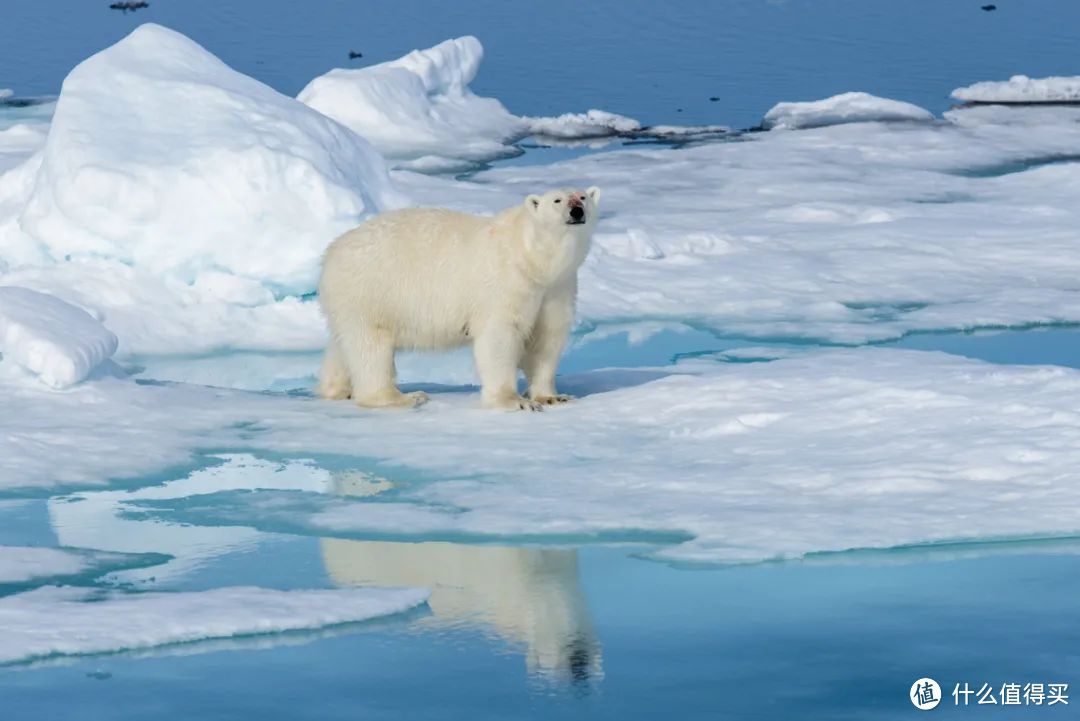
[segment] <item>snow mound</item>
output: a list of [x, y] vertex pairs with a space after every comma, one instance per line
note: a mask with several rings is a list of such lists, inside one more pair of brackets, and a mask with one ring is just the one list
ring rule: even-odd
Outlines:
[[66, 388], [82, 381], [96, 368], [111, 357], [117, 348], [117, 337], [88, 313], [58, 298], [26, 288], [0, 286], [0, 352], [4, 357], [33, 372], [45, 383], [55, 388]]
[[794, 129], [820, 127], [857, 122], [886, 121], [931, 121], [934, 114], [913, 104], [875, 96], [864, 92], [848, 92], [817, 101], [803, 102], [783, 102], [776, 105], [766, 113], [762, 125], [765, 129]]
[[1080, 76], [1033, 78], [1023, 75], [1014, 75], [1007, 81], [984, 81], [953, 90], [950, 96], [956, 100], [975, 103], [1026, 103], [1059, 102], [1080, 102]]
[[143, 554], [111, 553], [94, 550], [63, 548], [39, 547], [0, 546], [0, 585], [25, 583], [75, 576], [92, 572], [99, 573], [126, 567], [150, 565], [163, 561], [165, 557], [154, 554]]
[[197, 592], [127, 594], [118, 592], [101, 593], [90, 589], [46, 587], [0, 599], [0, 665], [26, 662], [53, 655], [81, 655], [143, 649], [169, 644], [321, 628], [332, 625], [357, 622], [405, 611], [423, 603], [429, 593], [422, 589], [364, 589], [279, 591], [252, 587], [229, 587]]
[[78, 65], [64, 81], [34, 187], [18, 222], [56, 260], [85, 257], [112, 258], [129, 265], [190, 280], [207, 268], [267, 282], [287, 291], [306, 292], [313, 288], [320, 253], [335, 236], [393, 201], [384, 161], [363, 139], [319, 113], [234, 70], [182, 34], [149, 23]]
[[510, 144], [528, 133], [528, 123], [513, 115], [496, 99], [477, 96], [469, 88], [483, 57], [483, 47], [475, 37], [467, 36], [445, 41], [427, 50], [416, 50], [399, 59], [360, 69], [336, 69], [311, 81], [297, 96], [300, 101], [354, 130], [376, 146], [382, 154], [400, 166], [415, 160], [422, 168], [441, 167], [440, 162], [463, 160], [477, 162], [519, 154]]

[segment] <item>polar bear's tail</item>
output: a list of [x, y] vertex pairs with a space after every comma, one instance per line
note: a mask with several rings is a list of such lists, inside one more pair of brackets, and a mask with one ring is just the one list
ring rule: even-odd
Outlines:
[[351, 387], [349, 371], [335, 339], [331, 337], [324, 355], [319, 381], [316, 387], [316, 393], [321, 397], [332, 400], [342, 400], [348, 398], [351, 394]]

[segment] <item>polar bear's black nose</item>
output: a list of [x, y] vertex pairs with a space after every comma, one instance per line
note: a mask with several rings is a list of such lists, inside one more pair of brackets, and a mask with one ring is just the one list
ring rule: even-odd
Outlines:
[[575, 220], [581, 220], [584, 216], [584, 211], [582, 207], [578, 206], [573, 206], [570, 211], [570, 216]]

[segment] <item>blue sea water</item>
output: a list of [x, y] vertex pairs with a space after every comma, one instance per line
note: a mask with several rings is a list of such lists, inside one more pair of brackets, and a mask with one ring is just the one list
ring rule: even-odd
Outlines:
[[[802, 561], [722, 568], [676, 568], [640, 557], [650, 547], [631, 544], [535, 546], [398, 543], [265, 533], [256, 544], [212, 554], [168, 587], [189, 590], [244, 583], [291, 589], [351, 585], [406, 557], [419, 582], [427, 577], [438, 595], [419, 613], [314, 633], [179, 646], [145, 653], [78, 658], [0, 669], [0, 719], [26, 719], [554, 719], [894, 719], [916, 715], [907, 690], [922, 675], [938, 679], [947, 696], [935, 714], [949, 718], [1027, 714], [1066, 718], [1070, 709], [956, 708], [948, 695], [955, 683], [1077, 682], [1080, 641], [1075, 605], [1080, 586], [1080, 542], [1071, 539], [919, 547], [812, 557]], [[244, 0], [152, 0], [150, 8], [123, 15], [102, 2], [6, 2], [0, 12], [0, 84], [24, 96], [56, 94], [69, 67], [147, 20], [186, 32], [233, 66], [289, 94], [359, 50], [354, 66], [384, 60], [458, 34], [476, 34], [488, 53], [475, 88], [522, 114], [549, 114], [600, 107], [655, 123], [754, 125], [776, 101], [808, 99], [859, 89], [943, 110], [952, 87], [1013, 74], [1080, 74], [1080, 4], [1069, 0], [999, 0], [993, 13], [967, 1], [733, 0], [713, 3], [551, 2], [541, 5], [485, 0], [467, 3]], [[952, 353], [996, 363], [1050, 363], [1080, 368], [1080, 331], [1068, 328], [911, 335], [890, 346]], [[562, 369], [571, 374], [605, 366], [650, 367], [761, 343], [674, 328], [636, 343], [625, 333], [575, 347]], [[0, 543], [57, 545], [66, 531], [41, 499], [0, 506]], [[492, 585], [446, 575], [439, 566], [449, 553], [465, 568], [501, 563], [535, 570]], [[135, 523], [129, 539], [153, 551], [156, 520]], [[527, 632], [505, 619], [514, 612], [546, 620]]]
[[[858, 89], [915, 103], [937, 112], [948, 108], [950, 90], [979, 80], [1003, 79], [1019, 72], [1033, 76], [1080, 74], [1080, 56], [1075, 52], [1080, 4], [1071, 0], [1001, 0], [993, 13], [980, 10], [983, 0], [728, 0], [673, 3], [615, 0], [551, 0], [540, 5], [492, 0], [460, 2], [333, 0], [152, 0], [149, 8], [132, 13], [111, 12], [103, 0], [72, 2], [9, 2], [0, 6], [0, 85], [25, 96], [57, 93], [64, 75], [79, 61], [120, 38], [141, 22], [156, 21], [189, 35], [232, 66], [294, 96], [310, 79], [334, 67], [374, 64], [464, 33], [478, 36], [487, 55], [474, 89], [502, 100], [515, 114], [544, 115], [598, 107], [655, 123], [755, 125], [775, 102], [816, 99]], [[350, 62], [349, 51], [364, 55]]]

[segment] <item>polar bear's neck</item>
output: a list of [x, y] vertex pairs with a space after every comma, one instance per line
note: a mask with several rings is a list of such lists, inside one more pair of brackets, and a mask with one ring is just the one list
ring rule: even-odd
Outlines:
[[500, 219], [512, 224], [516, 231], [511, 235], [518, 239], [521, 261], [520, 270], [537, 284], [546, 287], [557, 285], [573, 277], [585, 259], [589, 249], [593, 224], [546, 228], [534, 220], [526, 210], [518, 208], [507, 212]]

